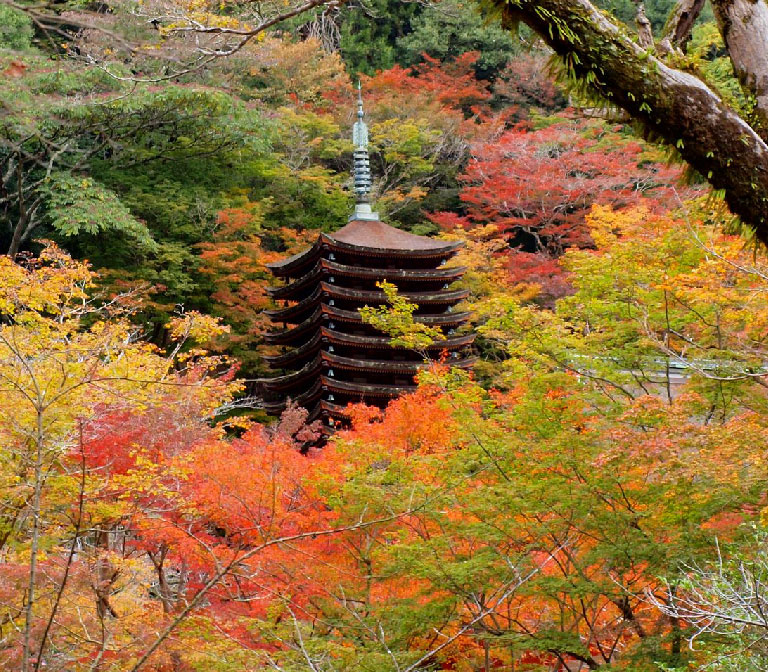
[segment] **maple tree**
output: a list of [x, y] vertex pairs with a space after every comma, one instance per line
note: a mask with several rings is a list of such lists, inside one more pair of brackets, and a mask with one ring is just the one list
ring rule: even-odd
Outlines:
[[561, 267], [553, 261], [569, 248], [591, 247], [593, 243], [583, 219], [594, 203], [603, 203], [618, 207], [644, 202], [651, 210], [675, 207], [692, 192], [676, 185], [680, 174], [678, 169], [664, 165], [648, 148], [608, 127], [603, 121], [560, 120], [537, 129], [521, 124], [491, 140], [474, 145], [471, 159], [460, 178], [463, 184], [460, 196], [466, 215], [449, 212], [431, 214], [430, 218], [445, 228], [493, 225], [509, 242], [507, 265], [513, 282], [538, 282], [543, 287], [543, 298], [557, 298], [567, 292]]
[[[362, 78], [380, 213], [408, 230], [463, 240], [467, 245], [451, 263], [463, 264], [479, 334], [476, 379], [439, 363], [421, 374], [417, 390], [382, 409], [350, 406], [351, 427], [317, 449], [319, 430], [293, 405], [272, 427], [258, 424], [252, 399], [238, 396], [259, 366], [267, 262], [292, 254], [347, 220], [352, 83], [339, 54], [328, 52], [322, 23], [346, 13], [330, 7], [260, 40], [266, 22], [303, 8], [299, 4], [163, 4], [176, 17], [151, 23], [158, 4], [141, 5], [142, 22], [121, 24], [122, 8], [82, 8], [59, 15], [23, 2], [14, 8], [0, 3], [0, 68], [5, 79], [0, 202], [13, 259], [0, 256], [0, 664], [12, 669], [116, 672], [269, 669], [303, 672], [455, 670], [676, 670], [733, 665], [760, 669], [759, 655], [739, 650], [762, 636], [761, 601], [748, 602], [752, 619], [742, 630], [733, 619], [764, 572], [767, 310], [765, 261], [724, 229], [727, 216], [694, 187], [673, 186], [680, 172], [620, 127], [562, 112], [564, 93], [547, 77], [544, 53], [506, 58], [509, 41], [459, 5], [402, 7], [366, 35], [404, 29], [394, 49], [379, 54], [387, 68]], [[695, 31], [685, 59], [724, 89], [723, 104], [735, 109], [747, 102], [726, 70], [714, 25]], [[415, 306], [384, 286], [391, 308], [365, 309], [365, 320], [419, 351], [439, 334], [413, 325]], [[98, 275], [51, 244], [32, 241], [41, 232], [104, 268]], [[64, 39], [44, 47], [23, 10]], [[344, 27], [346, 58], [369, 67]], [[584, 74], [582, 56], [571, 58], [570, 74]], [[96, 60], [84, 75], [77, 56]], [[525, 11], [520, 1], [503, 12]]]
[[[322, 570], [326, 599], [310, 606], [334, 623], [334, 631], [313, 633], [321, 641], [303, 645], [320, 669], [334, 669], [327, 643], [353, 638], [346, 664], [362, 665], [385, 646], [392, 658], [377, 665], [402, 670], [421, 656], [446, 669], [490, 669], [519, 662], [533, 669], [654, 669], [658, 662], [674, 669], [718, 659], [718, 645], [688, 653], [684, 641], [697, 631], [666, 605], [671, 585], [682, 600], [690, 567], [713, 561], [716, 537], [747, 550], [764, 501], [761, 447], [766, 433], [762, 369], [755, 369], [762, 322], [762, 272], [738, 239], [703, 223], [683, 226], [677, 219], [640, 210], [620, 212], [598, 207], [588, 219], [597, 251], [571, 251], [564, 257], [577, 289], [552, 314], [509, 297], [488, 301], [489, 320], [481, 330], [503, 342], [509, 353], [507, 392], [485, 391], [456, 371], [425, 375], [417, 393], [394, 402], [386, 412], [364, 408], [352, 410], [354, 428], [340, 435], [336, 447], [343, 452], [348, 488], [332, 490], [342, 511], [356, 511], [400, 495], [404, 486], [413, 497], [429, 492], [426, 503], [385, 543], [369, 529], [349, 552], [357, 565], [336, 556], [332, 582]], [[669, 360], [686, 363], [682, 381]], [[391, 612], [399, 614], [403, 627], [393, 630]], [[367, 577], [364, 591], [350, 566]], [[383, 611], [374, 596], [384, 595], [389, 607]], [[507, 594], [512, 574], [523, 579]], [[354, 633], [365, 627], [365, 644]], [[398, 591], [409, 580], [411, 592]]]
[[[294, 590], [302, 569], [295, 565], [298, 547], [321, 558], [326, 538], [389, 522], [408, 512], [408, 506], [342, 521], [307, 476], [328, 464], [327, 477], [337, 479], [333, 451], [302, 457], [299, 450], [318, 437], [317, 427], [305, 426], [306, 411], [290, 408], [276, 429], [242, 425], [240, 438], [226, 437], [226, 426], [211, 422], [228, 408], [241, 386], [225, 357], [208, 355], [200, 346], [223, 331], [215, 320], [190, 311], [169, 323], [170, 342], [166, 352], [138, 339], [127, 318], [136, 298], [120, 296], [106, 302], [88, 297], [93, 273], [51, 244], [26, 268], [2, 256], [0, 371], [3, 494], [0, 503], [3, 562], [0, 661], [25, 672], [41, 669], [158, 670], [200, 666], [230, 655], [232, 666], [262, 660], [275, 648], [249, 626], [270, 613], [281, 590]], [[211, 645], [216, 633], [226, 632], [237, 647]]]
[[522, 21], [537, 33], [561, 58], [570, 76], [609, 104], [624, 109], [650, 132], [676, 148], [682, 158], [710, 182], [715, 189], [724, 191], [725, 200], [733, 213], [741, 217], [763, 243], [768, 237], [766, 222], [766, 116], [768, 112], [768, 53], [768, 5], [763, 1], [752, 3], [735, 0], [711, 3], [722, 44], [748, 104], [741, 108], [733, 99], [724, 98], [688, 68], [684, 52], [695, 21], [704, 6], [703, 2], [677, 2], [672, 8], [663, 34], [657, 44], [645, 14], [638, 12], [637, 32], [620, 25], [614, 17], [604, 14], [589, 0], [549, 0], [545, 3], [523, 0], [508, 3], [501, 0], [491, 0], [483, 5], [495, 8], [507, 26], [512, 27]]
[[[48, 656], [71, 647], [66, 632], [77, 609], [91, 601], [96, 604], [95, 615], [103, 623], [112, 611], [108, 597], [113, 580], [119, 573], [103, 555], [102, 541], [112, 527], [102, 517], [113, 507], [101, 501], [96, 483], [92, 482], [83, 444], [102, 412], [138, 409], [160, 396], [167, 403], [192, 403], [202, 419], [240, 388], [240, 383], [213, 375], [227, 360], [203, 357], [193, 349], [181, 354], [185, 339], [193, 337], [203, 341], [220, 330], [209, 318], [191, 312], [170, 325], [178, 343], [167, 355], [133, 338], [134, 329], [125, 317], [129, 302], [121, 296], [100, 305], [87, 296], [94, 279], [91, 271], [50, 244], [28, 269], [4, 257], [1, 306], [4, 317], [0, 338], [0, 393], [2, 397], [3, 468], [2, 537], [7, 574], [2, 655], [5, 662], [27, 672], [48, 665]], [[89, 579], [93, 589], [77, 591], [73, 586]], [[77, 652], [64, 654], [71, 661], [78, 660]], [[88, 510], [93, 496], [96, 511]], [[101, 652], [106, 644], [102, 627]], [[97, 627], [98, 620], [84, 628]]]

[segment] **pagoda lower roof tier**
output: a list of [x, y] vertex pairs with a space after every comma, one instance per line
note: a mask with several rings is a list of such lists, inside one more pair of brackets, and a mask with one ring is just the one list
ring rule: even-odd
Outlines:
[[[417, 385], [392, 385], [361, 383], [342, 381], [322, 375], [306, 393], [292, 398], [295, 403], [310, 410], [310, 420], [318, 417], [317, 410], [321, 403], [328, 402], [320, 398], [324, 391], [339, 394], [350, 398], [350, 403], [356, 402], [363, 403], [373, 400], [377, 403], [385, 403], [405, 393], [414, 391]], [[262, 408], [269, 413], [276, 414], [282, 412], [287, 406], [290, 399], [283, 399], [263, 402]]]
[[288, 277], [300, 274], [302, 270], [314, 264], [322, 255], [325, 250], [335, 250], [364, 257], [399, 258], [447, 258], [462, 246], [462, 242], [436, 240], [408, 233], [379, 221], [360, 221], [354, 220], [333, 234], [321, 233], [313, 246], [302, 252], [281, 261], [266, 265], [276, 277]]
[[[311, 407], [316, 401], [320, 399], [323, 389], [322, 382], [319, 378], [307, 391], [291, 399], [297, 404], [306, 408]], [[275, 401], [267, 401], [263, 402], [262, 407], [269, 413], [278, 413], [285, 409], [287, 405], [287, 399], [282, 399]]]
[[[321, 335], [331, 343], [353, 345], [363, 348], [388, 348], [406, 350], [411, 350], [400, 346], [391, 346], [391, 336], [368, 336], [353, 334], [347, 334], [321, 327]], [[474, 342], [475, 335], [471, 333], [436, 341], [425, 348], [429, 351], [451, 350], [470, 345]]]
[[421, 369], [425, 366], [424, 362], [410, 362], [379, 360], [369, 360], [339, 356], [327, 352], [321, 351], [316, 357], [300, 369], [292, 373], [272, 378], [259, 379], [258, 381], [267, 391], [277, 393], [288, 393], [292, 390], [306, 386], [306, 382], [315, 378], [323, 368], [337, 368], [341, 370], [349, 370], [414, 376]]
[[[322, 281], [317, 288], [306, 298], [292, 306], [280, 309], [267, 310], [263, 313], [275, 322], [293, 323], [317, 305], [325, 298], [351, 301], [366, 305], [370, 302], [379, 305], [387, 304], [387, 298], [383, 291], [370, 291], [347, 288], [327, 283]], [[444, 290], [433, 292], [404, 292], [399, 294], [420, 306], [426, 306], [439, 305], [452, 306], [469, 296], [469, 290]]]
[[[311, 358], [323, 347], [323, 343], [347, 346], [369, 350], [378, 350], [386, 353], [393, 350], [415, 352], [406, 348], [391, 345], [391, 338], [387, 336], [368, 336], [352, 335], [321, 327], [320, 331], [300, 347], [279, 355], [265, 356], [264, 358], [272, 368], [284, 368]], [[452, 351], [471, 345], [474, 340], [474, 334], [467, 334], [437, 341], [426, 347], [426, 350], [431, 352]]]
[[416, 389], [416, 384], [410, 385], [392, 385], [361, 383], [342, 381], [325, 376], [321, 376], [321, 383], [322, 389], [333, 392], [351, 395], [351, 396], [360, 397], [364, 403], [365, 397], [394, 398], [404, 393], [412, 391]]
[[297, 296], [301, 296], [302, 292], [313, 286], [320, 278], [329, 277], [329, 283], [333, 283], [335, 277], [367, 279], [373, 281], [380, 281], [437, 282], [451, 282], [462, 276], [466, 270], [465, 266], [430, 269], [407, 269], [391, 268], [385, 269], [367, 268], [340, 264], [324, 259], [320, 259], [312, 270], [292, 283], [279, 287], [268, 287], [266, 292], [276, 299], [290, 299]]
[[276, 392], [289, 393], [292, 389], [303, 386], [306, 380], [315, 378], [321, 369], [323, 362], [320, 356], [316, 356], [301, 368], [289, 374], [277, 377], [257, 379], [257, 383], [263, 386], [264, 389], [271, 392]]
[[318, 409], [325, 412], [326, 414], [339, 419], [349, 419], [349, 415], [346, 411], [346, 406], [335, 404], [322, 399], [318, 405]]
[[[357, 311], [344, 310], [321, 304], [311, 316], [294, 328], [278, 332], [265, 334], [264, 338], [267, 343], [276, 344], [286, 344], [295, 343], [301, 339], [316, 328], [322, 320], [335, 320], [341, 323], [364, 324], [361, 314]], [[431, 326], [444, 326], [449, 327], [462, 325], [470, 317], [471, 313], [465, 311], [456, 313], [446, 313], [438, 315], [417, 315], [413, 317], [414, 322]]]
[[[382, 373], [414, 376], [421, 370], [429, 366], [429, 362], [415, 361], [375, 360], [341, 356], [323, 351], [299, 370], [289, 374], [272, 378], [261, 379], [257, 380], [267, 391], [277, 393], [286, 393], [293, 389], [302, 387], [307, 381], [313, 379], [323, 368], [373, 373]], [[464, 369], [472, 367], [476, 361], [476, 357], [468, 357], [450, 361], [451, 366]]]

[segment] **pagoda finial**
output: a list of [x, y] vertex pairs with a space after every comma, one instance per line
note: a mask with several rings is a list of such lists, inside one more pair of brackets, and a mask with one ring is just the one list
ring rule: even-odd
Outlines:
[[361, 84], [358, 79], [358, 101], [357, 120], [353, 126], [352, 140], [355, 146], [353, 157], [354, 190], [356, 198], [355, 209], [349, 220], [379, 220], [378, 213], [372, 212], [370, 205], [370, 194], [372, 183], [368, 150], [368, 129], [363, 119], [364, 115]]

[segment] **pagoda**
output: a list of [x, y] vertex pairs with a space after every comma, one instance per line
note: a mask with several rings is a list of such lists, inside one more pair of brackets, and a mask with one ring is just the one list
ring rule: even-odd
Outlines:
[[353, 127], [355, 209], [347, 224], [333, 234], [322, 233], [309, 249], [281, 261], [267, 265], [272, 274], [284, 283], [267, 290], [275, 302], [282, 306], [266, 313], [279, 330], [266, 334], [265, 342], [282, 347], [282, 353], [264, 358], [273, 369], [281, 370], [282, 375], [261, 381], [265, 410], [278, 415], [291, 399], [308, 410], [310, 420], [321, 418], [327, 432], [345, 422], [345, 407], [353, 401], [383, 407], [394, 398], [416, 388], [414, 376], [425, 364], [423, 354], [391, 345], [391, 338], [362, 321], [359, 307], [386, 304], [385, 294], [376, 284], [383, 280], [395, 285], [401, 295], [418, 305], [414, 321], [441, 328], [445, 338], [427, 347], [430, 358], [447, 357], [452, 365], [469, 368], [473, 361], [469, 351], [475, 335], [456, 331], [467, 322], [470, 313], [453, 310], [469, 291], [450, 287], [467, 269], [444, 264], [455, 255], [462, 243], [442, 241], [412, 234], [383, 223], [370, 206], [371, 177], [367, 147], [368, 137], [359, 85], [357, 120]]

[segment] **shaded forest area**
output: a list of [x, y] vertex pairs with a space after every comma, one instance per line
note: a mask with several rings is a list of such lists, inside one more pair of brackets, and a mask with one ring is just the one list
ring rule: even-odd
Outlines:
[[[449, 0], [433, 4], [384, 1], [343, 4], [151, 2], [55, 7], [0, 2], [0, 661], [6, 669], [116, 672], [242, 670], [414, 672], [421, 671], [766, 670], [766, 498], [768, 265], [747, 219], [736, 220], [707, 175], [683, 166], [684, 144], [645, 142], [628, 116], [583, 86], [576, 56], [564, 64], [524, 25], [514, 34], [489, 7]], [[419, 388], [382, 412], [362, 405], [352, 408], [353, 424], [321, 448], [305, 449], [320, 436], [302, 408], [290, 407], [276, 423], [260, 411], [253, 380], [264, 374], [268, 263], [296, 252], [345, 224], [351, 209], [351, 134], [358, 77], [365, 97], [376, 207], [385, 221], [411, 232], [465, 242], [460, 256], [480, 361], [471, 375], [432, 361], [419, 377]], [[759, 129], [759, 105], [736, 75], [712, 9], [706, 5], [674, 58]], [[647, 2], [636, 33], [636, 4], [616, 1], [601, 8], [628, 40], [663, 40], [673, 2]], [[388, 320], [400, 335], [416, 331], [408, 306], [395, 300]]]

